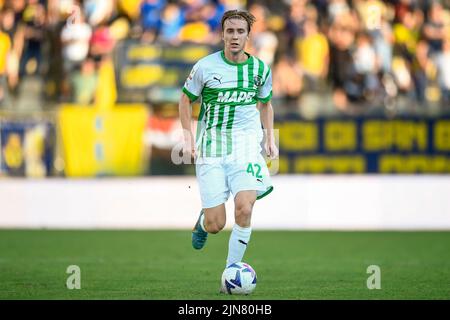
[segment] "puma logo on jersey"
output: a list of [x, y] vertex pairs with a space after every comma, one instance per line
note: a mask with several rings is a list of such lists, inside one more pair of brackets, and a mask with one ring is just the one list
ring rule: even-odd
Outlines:
[[221, 84], [221, 77], [215, 76], [212, 78], [217, 81]]
[[256, 93], [254, 92], [248, 92], [240, 91], [242, 92], [236, 91], [227, 91], [225, 92], [220, 92], [218, 93], [217, 102], [228, 103], [235, 102], [240, 103], [242, 102], [247, 103], [251, 102], [254, 97]]

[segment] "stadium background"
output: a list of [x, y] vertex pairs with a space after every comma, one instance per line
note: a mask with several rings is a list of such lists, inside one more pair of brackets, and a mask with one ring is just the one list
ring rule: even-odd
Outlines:
[[[71, 235], [17, 230], [22, 229], [190, 229], [201, 205], [192, 165], [175, 165], [171, 160], [172, 150], [180, 141], [177, 101], [184, 81], [194, 63], [200, 58], [220, 48], [220, 17], [229, 8], [246, 8], [257, 17], [247, 50], [270, 65], [273, 72], [273, 101], [280, 153], [276, 166], [275, 193], [255, 206], [254, 229], [338, 230], [445, 230], [432, 236], [419, 234], [413, 240], [391, 234], [365, 234], [369, 237], [406, 241], [405, 250], [414, 250], [413, 241], [436, 248], [431, 254], [440, 266], [448, 266], [448, 231], [450, 227], [450, 204], [448, 200], [450, 161], [450, 1], [391, 0], [250, 1], [230, 0], [119, 0], [113, 1], [91, 0], [1, 0], [0, 5], [0, 225], [4, 245], [34, 255], [19, 246], [47, 237], [55, 243]], [[448, 289], [442, 287], [429, 297], [449, 297]], [[329, 243], [342, 240], [346, 235], [330, 233]], [[227, 229], [232, 223], [232, 204], [229, 200]], [[8, 297], [21, 296], [13, 285]], [[184, 238], [175, 233], [175, 239], [189, 243], [189, 234]], [[2, 275], [5, 282], [15, 277], [6, 272]], [[194, 118], [198, 115], [199, 105], [194, 104]], [[6, 269], [13, 270], [17, 265], [6, 263]], [[36, 250], [45, 256], [45, 246]], [[439, 277], [449, 279], [448, 271]], [[33, 294], [42, 296], [38, 288]]]

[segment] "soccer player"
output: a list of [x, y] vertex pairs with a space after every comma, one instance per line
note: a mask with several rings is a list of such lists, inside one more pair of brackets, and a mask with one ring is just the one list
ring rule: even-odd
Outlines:
[[[196, 174], [201, 195], [202, 209], [192, 233], [192, 244], [195, 249], [203, 248], [207, 239], [208, 233], [215, 234], [222, 230], [226, 223], [225, 203], [231, 192], [234, 196], [235, 212], [235, 222], [230, 237], [226, 266], [242, 260], [251, 236], [251, 219], [253, 206], [256, 200], [265, 196], [273, 190], [268, 169], [260, 147], [265, 132], [266, 137], [264, 146], [267, 156], [271, 159], [278, 157], [278, 149], [274, 142], [273, 123], [273, 109], [271, 104], [272, 88], [272, 77], [270, 67], [259, 59], [244, 51], [255, 17], [246, 11], [231, 10], [224, 13], [221, 21], [224, 46], [223, 50], [204, 57], [195, 64], [184, 85], [179, 103], [180, 120], [184, 131], [184, 143], [183, 152], [191, 153], [196, 161]], [[191, 126], [191, 104], [201, 96], [201, 105], [195, 142]]]

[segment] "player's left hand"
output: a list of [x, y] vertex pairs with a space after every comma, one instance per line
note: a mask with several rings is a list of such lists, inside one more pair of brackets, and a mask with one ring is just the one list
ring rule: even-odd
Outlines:
[[279, 152], [278, 148], [274, 142], [267, 142], [266, 140], [265, 144], [265, 148], [266, 154], [269, 158], [273, 160], [274, 159], [278, 158]]

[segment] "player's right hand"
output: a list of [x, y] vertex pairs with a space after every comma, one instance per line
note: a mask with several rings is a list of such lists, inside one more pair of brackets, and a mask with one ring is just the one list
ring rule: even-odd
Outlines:
[[195, 144], [193, 138], [189, 139], [186, 139], [184, 140], [183, 149], [182, 148], [183, 155], [188, 154], [192, 155], [191, 156], [191, 157], [196, 158], [196, 151]]

